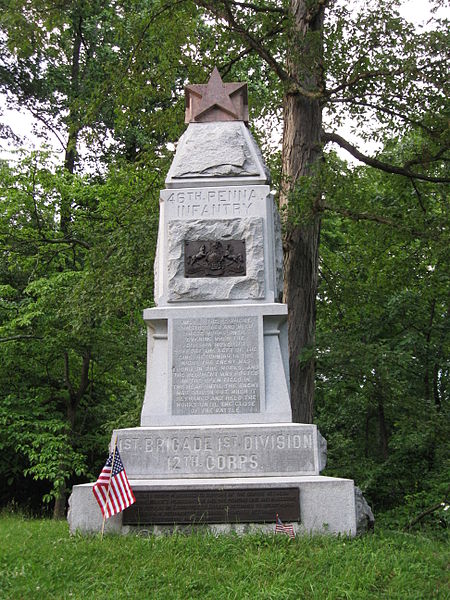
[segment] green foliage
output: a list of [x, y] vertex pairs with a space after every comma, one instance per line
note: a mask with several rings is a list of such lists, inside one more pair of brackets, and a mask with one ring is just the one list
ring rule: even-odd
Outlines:
[[[17, 472], [51, 483], [50, 493], [56, 495], [71, 477], [83, 475], [92, 477], [105, 451], [110, 432], [104, 425], [129, 412], [130, 425], [137, 424], [136, 399], [142, 397], [144, 380], [145, 338], [141, 317], [142, 306], [151, 305], [152, 289], [151, 274], [156, 236], [158, 178], [136, 164], [117, 168], [104, 181], [50, 170], [47, 156], [35, 154], [19, 162], [14, 170], [2, 164], [2, 212], [0, 224], [2, 292], [0, 306], [1, 372], [0, 443], [8, 459], [2, 462], [0, 473], [8, 485], [3, 494], [10, 497]], [[70, 196], [73, 208], [69, 237], [63, 235], [58, 226], [58, 209], [62, 196]]]
[[432, 476], [428, 475], [420, 487], [420, 491], [415, 491], [406, 495], [403, 503], [395, 508], [379, 514], [377, 521], [378, 526], [395, 530], [401, 529], [405, 531], [430, 535], [437, 539], [448, 540], [448, 530], [450, 526], [450, 511], [448, 477], [446, 481], [441, 472], [435, 472]]
[[39, 598], [115, 598], [144, 596], [159, 599], [191, 598], [220, 599], [230, 598], [319, 599], [351, 598], [444, 599], [447, 594], [448, 574], [446, 570], [449, 556], [447, 544], [420, 535], [380, 532], [357, 539], [302, 536], [292, 541], [283, 536], [248, 535], [244, 537], [201, 535], [157, 537], [107, 536], [101, 541], [99, 537], [69, 536], [65, 523], [4, 516], [0, 520], [0, 533], [4, 542], [0, 568], [0, 594], [5, 598], [32, 597]]
[[[317, 347], [317, 410], [319, 427], [328, 440], [330, 451], [327, 473], [353, 477], [363, 489], [376, 509], [389, 508], [405, 502], [413, 514], [415, 508], [414, 501], [426, 495], [431, 504], [442, 499], [441, 484], [447, 485], [450, 478], [448, 459], [449, 420], [448, 390], [450, 329], [448, 325], [448, 216], [439, 195], [431, 184], [415, 184], [363, 168], [348, 168], [330, 155], [322, 179], [326, 182], [328, 168], [331, 185], [326, 188], [324, 204], [328, 207], [322, 225], [322, 244], [318, 314]], [[338, 188], [334, 184], [337, 170], [346, 174]]]
[[[445, 147], [445, 142], [438, 138], [447, 131], [446, 115], [448, 104], [445, 88], [445, 48], [448, 44], [448, 26], [445, 21], [431, 17], [426, 28], [416, 26], [399, 15], [399, 8], [403, 3], [399, 0], [375, 0], [353, 6], [343, 3], [338, 3], [326, 18], [324, 44], [324, 63], [326, 67], [327, 88], [331, 90], [325, 118], [334, 130], [341, 126], [350, 116], [354, 133], [361, 139], [384, 142], [402, 135], [416, 127], [422, 134], [423, 153], [428, 148]], [[397, 154], [393, 163], [404, 165]], [[421, 161], [421, 153], [416, 153], [416, 157]]]

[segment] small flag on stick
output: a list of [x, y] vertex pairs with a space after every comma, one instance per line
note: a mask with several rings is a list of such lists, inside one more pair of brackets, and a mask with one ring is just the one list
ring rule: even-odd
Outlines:
[[119, 452], [115, 443], [114, 450], [109, 456], [96, 482], [93, 487], [93, 492], [103, 514], [103, 521], [108, 518], [122, 511], [136, 501], [128, 480]]
[[283, 524], [277, 513], [276, 517], [275, 534], [279, 533], [287, 535], [292, 539], [296, 538], [295, 537], [295, 534], [294, 529], [292, 524], [288, 525]]

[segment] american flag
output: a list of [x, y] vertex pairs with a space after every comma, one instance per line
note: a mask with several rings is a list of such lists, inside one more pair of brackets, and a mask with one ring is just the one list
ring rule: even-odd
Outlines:
[[277, 513], [276, 518], [275, 533], [281, 533], [287, 535], [292, 539], [296, 538], [295, 537], [295, 534], [294, 529], [292, 524], [287, 525], [283, 524]]
[[109, 456], [96, 482], [93, 487], [93, 493], [99, 505], [103, 515], [106, 519], [122, 511], [136, 501], [128, 480], [118, 449], [116, 448]]

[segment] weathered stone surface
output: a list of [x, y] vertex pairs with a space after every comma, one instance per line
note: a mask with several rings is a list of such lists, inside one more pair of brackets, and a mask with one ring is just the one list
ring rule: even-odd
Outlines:
[[283, 254], [282, 237], [280, 216], [274, 200], [272, 201], [273, 219], [274, 228], [273, 233], [273, 240], [275, 263], [275, 300], [281, 302], [282, 300], [284, 283], [283, 262]]
[[270, 191], [269, 187], [264, 185], [247, 185], [243, 186], [231, 185], [222, 185], [224, 186], [210, 187], [169, 189], [161, 191], [161, 199], [165, 207], [165, 217], [168, 221], [173, 220], [185, 220], [210, 219], [215, 220], [222, 219], [256, 217], [265, 217], [265, 203]]
[[327, 458], [327, 442], [325, 438], [319, 433], [321, 432], [317, 432], [318, 437], [319, 449], [319, 471], [321, 471], [326, 468]]
[[[263, 223], [262, 218], [244, 218], [213, 221], [209, 220], [182, 221], [173, 220], [168, 223], [168, 241], [167, 258], [168, 280], [168, 302], [187, 301], [197, 301], [239, 299], [256, 299], [263, 298], [265, 294], [264, 268]], [[185, 263], [184, 258], [185, 240], [193, 241], [202, 239], [215, 240], [244, 240], [246, 249], [246, 276], [215, 278], [186, 278], [184, 273]]]
[[[281, 299], [282, 283], [282, 258], [281, 233], [272, 195], [267, 185], [236, 185], [230, 186], [167, 189], [161, 192], [161, 210], [154, 278], [155, 299], [156, 305], [163, 306], [173, 302], [180, 302], [227, 300], [231, 303], [243, 300], [269, 302]], [[202, 236], [202, 224], [208, 221], [212, 223], [225, 222], [220, 227], [222, 231], [226, 230], [226, 237], [220, 239], [226, 249], [226, 239], [236, 239], [230, 236], [228, 223], [242, 221], [242, 225], [236, 227], [237, 234], [242, 234], [246, 219], [262, 219], [262, 234], [260, 238], [255, 237], [253, 242], [262, 269], [258, 268], [256, 287], [249, 279], [243, 280], [243, 286], [237, 277], [233, 283], [234, 288], [231, 293], [225, 284], [220, 284], [219, 289], [213, 283], [203, 301], [203, 291], [211, 286], [212, 278], [206, 278], [201, 287], [199, 297], [192, 300], [183, 288], [186, 284], [184, 275], [183, 252], [181, 247], [173, 248], [174, 242], [170, 240], [172, 223], [176, 223], [175, 228], [182, 228], [181, 221], [188, 223], [185, 227], [193, 232], [200, 223], [200, 232], [189, 238], [194, 241], [208, 238]], [[180, 275], [181, 296], [177, 298], [169, 298], [169, 271], [168, 262], [171, 258], [172, 263], [170, 276]], [[187, 285], [192, 289], [200, 282], [194, 275], [194, 281]], [[263, 289], [258, 285], [259, 277], [264, 279]], [[248, 258], [246, 238], [240, 238], [246, 245], [246, 258]], [[253, 278], [255, 274], [246, 272], [244, 276]], [[169, 258], [168, 247], [175, 251]], [[186, 240], [178, 239], [177, 242], [184, 244]], [[246, 291], [251, 283], [248, 297]], [[274, 223], [278, 225], [275, 232]]]
[[238, 124], [230, 123], [225, 127], [220, 123], [197, 124], [194, 129], [189, 129], [180, 141], [180, 149], [176, 157], [171, 175], [176, 178], [209, 175], [207, 176], [258, 175], [259, 171], [253, 157], [248, 143], [241, 134], [241, 130]]
[[359, 487], [355, 486], [354, 490], [355, 494], [356, 520], [357, 535], [360, 535], [366, 533], [374, 529], [375, 519], [371, 508], [364, 497], [362, 492]]
[[242, 134], [241, 123], [204, 123], [190, 125], [179, 141], [179, 146], [169, 175], [174, 178], [212, 176], [228, 177], [238, 175], [259, 175], [259, 170], [247, 139]]
[[[71, 533], [78, 531], [83, 533], [100, 532], [102, 527], [103, 517], [99, 506], [93, 494], [93, 482], [87, 484], [75, 485], [69, 498], [69, 508], [67, 517]], [[122, 529], [122, 515], [121, 513], [110, 518], [105, 521], [105, 533], [120, 533]]]
[[285, 475], [318, 475], [320, 471], [318, 432], [315, 425], [302, 424], [190, 427], [146, 427], [115, 430], [112, 437], [112, 444], [117, 434], [118, 447], [129, 478], [137, 479], [183, 477], [226, 477], [247, 476], [252, 477]]
[[168, 188], [177, 187], [186, 180], [195, 181], [195, 185], [201, 185], [213, 180], [234, 181], [238, 183], [249, 181], [264, 183], [270, 181], [270, 175], [255, 140], [243, 122], [215, 122], [213, 123], [190, 123], [186, 131], [180, 139], [174, 159], [166, 180]]

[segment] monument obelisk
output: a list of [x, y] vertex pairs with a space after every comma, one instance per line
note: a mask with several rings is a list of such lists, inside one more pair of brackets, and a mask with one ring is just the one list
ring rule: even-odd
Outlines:
[[[353, 480], [319, 476], [325, 461], [325, 443], [315, 425], [292, 423], [289, 389], [287, 327], [287, 306], [281, 302], [282, 276], [282, 248], [279, 216], [270, 189], [270, 176], [257, 145], [248, 128], [247, 84], [223, 82], [216, 68], [207, 83], [186, 86], [186, 131], [180, 140], [160, 198], [160, 215], [155, 272], [155, 307], [143, 310], [148, 332], [147, 380], [140, 427], [113, 431], [137, 503], [108, 521], [106, 530], [126, 532], [141, 527], [154, 532], [206, 525], [216, 531], [272, 530], [277, 512], [282, 520], [293, 522], [297, 531], [356, 533], [355, 495]], [[101, 514], [92, 496], [92, 483], [73, 487], [69, 519], [71, 530], [96, 531], [101, 527]]]

